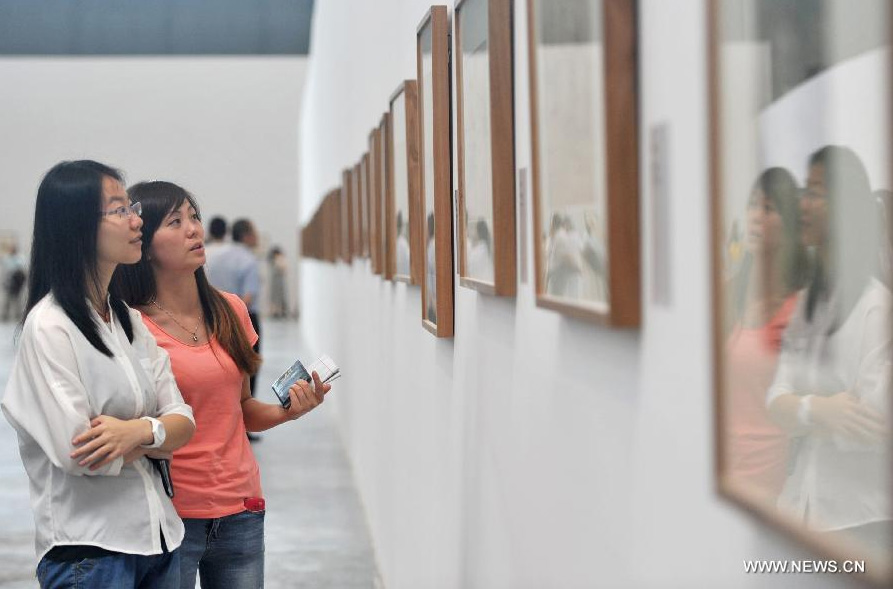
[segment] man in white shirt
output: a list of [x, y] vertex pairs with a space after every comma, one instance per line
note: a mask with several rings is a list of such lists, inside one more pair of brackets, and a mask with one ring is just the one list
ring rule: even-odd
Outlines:
[[[219, 253], [230, 246], [226, 241], [226, 235], [228, 227], [226, 220], [223, 217], [215, 216], [210, 221], [208, 228], [208, 237], [204, 246], [206, 257], [206, 271], [210, 274], [210, 268], [213, 264], [213, 261]], [[212, 281], [209, 275], [209, 281]]]

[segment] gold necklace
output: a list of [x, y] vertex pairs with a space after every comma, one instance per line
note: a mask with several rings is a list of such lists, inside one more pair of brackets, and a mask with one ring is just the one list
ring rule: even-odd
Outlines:
[[150, 303], [165, 313], [183, 330], [191, 334], [193, 341], [197, 343], [199, 339], [197, 333], [202, 324], [203, 316], [200, 312], [198, 323], [194, 329], [190, 330], [177, 320], [173, 314], [158, 303], [156, 299], [154, 299]]

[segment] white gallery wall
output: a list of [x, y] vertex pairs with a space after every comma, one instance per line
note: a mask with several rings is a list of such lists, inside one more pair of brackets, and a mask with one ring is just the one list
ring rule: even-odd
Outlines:
[[275, 243], [283, 248], [293, 268], [290, 277], [293, 298], [296, 302], [296, 231], [298, 216], [298, 123], [307, 59], [299, 56], [251, 57], [152, 57], [60, 58], [26, 57], [0, 59], [0, 237], [17, 237], [25, 252], [29, 250], [35, 195], [42, 175], [56, 162], [67, 159], [95, 159], [123, 169], [128, 183], [159, 178], [181, 184], [197, 197], [206, 220], [219, 213], [231, 221], [242, 216], [253, 219], [261, 237], [261, 256]]
[[[612, 331], [535, 307], [532, 282], [520, 283], [517, 299], [500, 299], [455, 287], [455, 339], [437, 340], [421, 326], [420, 288], [383, 281], [370, 273], [368, 261], [331, 265], [309, 260], [301, 263], [303, 320], [313, 354], [330, 353], [344, 371], [326, 403], [336, 411], [368, 518], [384, 585], [390, 589], [473, 588], [680, 587], [843, 587], [846, 576], [745, 574], [743, 559], [796, 559], [813, 557], [717, 496], [714, 491], [708, 235], [708, 152], [705, 0], [639, 0], [643, 289], [642, 328]], [[415, 30], [429, 4], [421, 0], [375, 3], [328, 0], [317, 4], [301, 125], [301, 206], [305, 220], [328, 189], [340, 183], [342, 169], [356, 163], [399, 81], [416, 76]], [[648, 136], [654, 124], [668, 128], [669, 213], [671, 303], [651, 304], [652, 259]], [[515, 0], [515, 79], [516, 165], [520, 175], [530, 169], [526, 1]], [[518, 246], [529, 278], [533, 273], [530, 242]], [[533, 235], [528, 206], [525, 228], [519, 235]]]

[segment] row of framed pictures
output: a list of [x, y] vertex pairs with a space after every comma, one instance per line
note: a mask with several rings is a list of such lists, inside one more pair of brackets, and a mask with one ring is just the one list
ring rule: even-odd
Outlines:
[[[454, 283], [491, 295], [513, 297], [517, 289], [517, 249], [516, 220], [513, 30], [513, 0], [459, 0], [451, 14], [446, 6], [431, 6], [417, 28], [417, 79], [402, 81], [390, 97], [388, 110], [369, 134], [367, 153], [342, 172], [341, 185], [327, 194], [302, 236], [304, 256], [333, 262], [369, 257], [372, 271], [387, 279], [421, 286], [423, 325], [438, 337], [452, 337]], [[529, 48], [535, 284], [538, 305], [609, 326], [638, 326], [640, 278], [635, 13], [635, 0], [578, 0], [569, 3], [529, 0]], [[456, 150], [452, 152], [452, 120], [456, 126]], [[453, 163], [458, 181], [453, 192]], [[451, 100], [452, 81], [455, 85], [455, 105]]]
[[[891, 190], [890, 39], [893, 35], [893, 11], [884, 2], [867, 3], [861, 11], [840, 10], [818, 0], [791, 6], [776, 0], [709, 0], [713, 318], [717, 487], [720, 494], [853, 572], [882, 587], [893, 584], [893, 495], [889, 474], [893, 444], [891, 378], [893, 199]], [[450, 16], [445, 6], [432, 6], [417, 30], [417, 79], [401, 83], [391, 98], [389, 110], [370, 135], [369, 152], [343, 174], [342, 186], [329, 194], [305, 232], [305, 253], [332, 262], [370, 256], [373, 270], [386, 278], [422, 285], [422, 323], [439, 337], [452, 335], [454, 275], [459, 285], [497, 296], [514, 296], [517, 285], [514, 96], [511, 0], [459, 0]], [[636, 326], [639, 321], [639, 227], [635, 9], [634, 0], [527, 0], [535, 282], [538, 305], [612, 326]], [[839, 38], [861, 40], [843, 52]], [[455, 151], [451, 144], [451, 121], [455, 121]], [[655, 278], [664, 271], [656, 254]], [[652, 133], [655, 153], [662, 134]]]

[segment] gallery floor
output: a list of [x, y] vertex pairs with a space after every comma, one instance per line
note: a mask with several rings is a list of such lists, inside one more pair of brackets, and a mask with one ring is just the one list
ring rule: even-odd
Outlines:
[[[266, 587], [270, 589], [304, 587], [339, 589], [371, 589], [380, 586], [364, 514], [353, 483], [350, 467], [342, 446], [334, 419], [325, 403], [320, 408], [297, 421], [264, 433], [253, 449], [260, 465], [267, 506], [266, 529]], [[28, 498], [28, 483], [20, 461], [14, 432], [4, 419], [0, 419], [0, 577], [0, 589], [21, 589], [38, 587], [34, 572], [33, 525]], [[258, 382], [261, 399], [272, 403], [273, 397], [268, 386], [293, 359], [314, 353], [302, 341], [299, 325], [288, 321], [265, 321], [262, 326], [264, 363]], [[0, 324], [0, 383], [4, 388], [14, 356], [14, 324]]]

